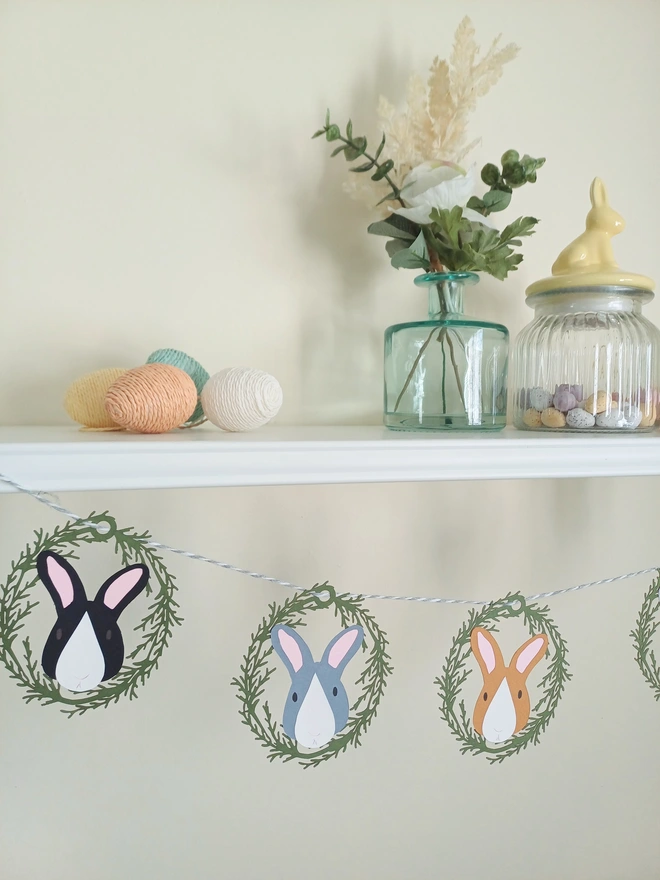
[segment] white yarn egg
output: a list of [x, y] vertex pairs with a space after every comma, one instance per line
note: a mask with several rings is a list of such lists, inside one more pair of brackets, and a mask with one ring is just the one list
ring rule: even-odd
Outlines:
[[253, 430], [264, 425], [277, 415], [281, 407], [283, 399], [282, 389], [277, 379], [267, 373], [256, 369], [242, 368], [229, 368], [212, 375], [204, 386], [201, 395], [201, 403], [206, 418], [222, 430], [230, 432], [244, 432]]

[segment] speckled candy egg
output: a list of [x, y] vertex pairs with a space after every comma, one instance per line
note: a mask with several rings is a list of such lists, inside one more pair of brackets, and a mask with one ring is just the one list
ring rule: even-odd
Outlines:
[[631, 404], [629, 405], [624, 405], [623, 410], [623, 415], [625, 422], [625, 427], [633, 430], [639, 427], [642, 421], [642, 413], [639, 407]]
[[566, 418], [563, 413], [553, 407], [547, 407], [541, 414], [541, 421], [544, 426], [550, 428], [563, 428], [566, 424]]
[[587, 398], [584, 407], [587, 411], [595, 415], [603, 413], [610, 409], [612, 401], [611, 396], [606, 392], [601, 390]]
[[529, 398], [530, 406], [540, 412], [552, 406], [553, 395], [548, 391], [540, 387], [534, 387], [529, 392]]
[[576, 408], [569, 411], [566, 415], [566, 426], [573, 429], [579, 429], [583, 430], [592, 428], [595, 426], [596, 418], [592, 413], [580, 408]]
[[574, 394], [567, 387], [559, 390], [554, 394], [553, 403], [554, 407], [561, 412], [566, 413], [575, 408], [577, 404], [577, 400]]
[[523, 423], [530, 428], [539, 428], [542, 426], [541, 413], [533, 408], [528, 408], [523, 415]]
[[596, 417], [596, 426], [601, 428], [610, 429], [618, 429], [627, 427], [626, 420], [623, 412], [616, 407], [612, 407], [609, 411], [600, 413]]
[[555, 390], [555, 394], [562, 391], [566, 392], [570, 392], [575, 398], [578, 403], [583, 400], [583, 386], [581, 385], [560, 384], [556, 386]]

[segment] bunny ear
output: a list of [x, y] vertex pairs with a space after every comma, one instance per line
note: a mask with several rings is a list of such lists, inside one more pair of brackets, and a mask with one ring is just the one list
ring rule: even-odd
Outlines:
[[472, 650], [480, 666], [484, 679], [494, 671], [496, 667], [503, 667], [504, 663], [501, 651], [495, 637], [486, 629], [479, 626], [472, 630], [470, 639]]
[[539, 634], [532, 637], [517, 650], [512, 659], [511, 664], [517, 671], [527, 677], [536, 664], [543, 658], [548, 646], [548, 637], [544, 634]]
[[591, 194], [591, 202], [593, 207], [600, 207], [608, 204], [608, 198], [606, 189], [603, 182], [600, 178], [596, 178], [592, 181], [590, 196]]
[[103, 605], [114, 612], [117, 618], [146, 586], [150, 575], [147, 565], [137, 564], [128, 567], [119, 572], [114, 574], [102, 585], [97, 594], [94, 601]]
[[354, 625], [344, 630], [332, 639], [325, 651], [321, 663], [327, 664], [334, 669], [338, 670], [340, 675], [348, 663], [359, 649], [364, 637], [364, 632], [362, 627], [358, 625]]
[[82, 581], [73, 567], [67, 559], [51, 551], [43, 551], [37, 558], [37, 570], [40, 578], [46, 587], [55, 605], [58, 615], [64, 609], [77, 602], [86, 602], [87, 598]]
[[303, 638], [293, 628], [283, 625], [276, 625], [271, 631], [271, 640], [274, 649], [283, 661], [289, 673], [292, 677], [306, 665], [313, 665], [314, 661], [310, 650]]

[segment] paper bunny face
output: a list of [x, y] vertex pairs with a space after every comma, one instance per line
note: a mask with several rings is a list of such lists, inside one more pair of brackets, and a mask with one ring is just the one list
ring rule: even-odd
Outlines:
[[358, 650], [364, 638], [363, 627], [356, 625], [345, 629], [331, 640], [319, 662], [315, 662], [309, 648], [303, 638], [292, 628], [278, 624], [271, 630], [271, 640], [274, 649], [283, 661], [291, 677], [291, 686], [283, 713], [283, 727], [286, 734], [305, 748], [318, 749], [326, 745], [347, 724], [350, 708], [348, 698], [340, 677], [348, 663]]
[[145, 587], [149, 578], [149, 569], [144, 565], [132, 565], [111, 576], [101, 587], [93, 600], [88, 600], [84, 587], [76, 571], [67, 559], [50, 551], [40, 553], [37, 559], [37, 571], [53, 600], [57, 614], [57, 619], [46, 642], [42, 657], [42, 667], [47, 675], [72, 692], [90, 691], [119, 672], [124, 660], [124, 644], [117, 620], [122, 611]]
[[476, 703], [473, 718], [473, 728], [490, 743], [499, 744], [504, 742], [522, 729], [528, 722], [530, 711], [530, 701], [526, 683], [531, 671], [543, 657], [547, 650], [548, 638], [543, 633], [533, 636], [516, 651], [509, 666], [505, 665], [500, 648], [493, 634], [480, 626], [471, 632], [471, 647], [482, 672], [484, 684]]

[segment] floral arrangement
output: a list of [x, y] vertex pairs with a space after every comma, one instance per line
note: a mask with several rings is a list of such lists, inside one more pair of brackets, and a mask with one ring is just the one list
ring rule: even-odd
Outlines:
[[476, 167], [464, 168], [461, 163], [481, 139], [467, 143], [467, 120], [479, 101], [502, 76], [503, 66], [515, 58], [519, 50], [513, 43], [500, 48], [500, 35], [481, 58], [471, 21], [467, 16], [458, 26], [450, 59], [434, 59], [427, 82], [413, 74], [408, 83], [406, 108], [400, 112], [386, 99], [381, 97], [378, 112], [383, 136], [374, 154], [369, 153], [367, 137], [354, 135], [351, 119], [347, 123], [344, 134], [327, 112], [324, 126], [312, 136], [339, 143], [331, 155], [343, 154], [348, 163], [363, 160], [349, 169], [358, 176], [346, 186], [353, 195], [382, 210], [383, 216], [368, 227], [369, 233], [389, 237], [385, 247], [394, 267], [442, 271], [483, 271], [503, 280], [524, 259], [518, 251], [522, 238], [533, 234], [538, 219], [522, 216], [499, 231], [490, 216], [509, 207], [514, 189], [536, 181], [537, 171], [546, 161], [507, 149], [498, 165], [489, 162], [481, 169], [481, 180], [489, 189], [478, 197]]

